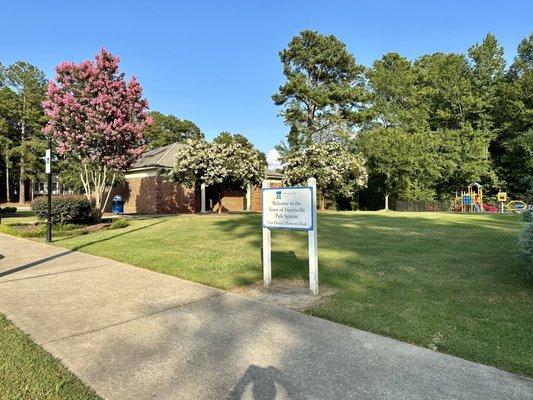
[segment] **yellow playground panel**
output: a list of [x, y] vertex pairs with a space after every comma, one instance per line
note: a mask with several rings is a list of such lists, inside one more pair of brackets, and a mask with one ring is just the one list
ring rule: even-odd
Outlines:
[[514, 200], [509, 202], [506, 206], [507, 211], [509, 212], [513, 212], [520, 213], [526, 210], [528, 205], [524, 202], [519, 200]]

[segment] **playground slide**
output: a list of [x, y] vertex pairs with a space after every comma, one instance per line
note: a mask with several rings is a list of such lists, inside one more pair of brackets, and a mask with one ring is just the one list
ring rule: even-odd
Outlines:
[[494, 206], [489, 204], [483, 204], [484, 211], [490, 213], [497, 213], [498, 211], [497, 207]]

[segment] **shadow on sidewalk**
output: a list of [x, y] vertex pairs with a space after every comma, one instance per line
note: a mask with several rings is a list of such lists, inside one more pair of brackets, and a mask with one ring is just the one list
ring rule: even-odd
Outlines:
[[[15, 268], [1, 272], [0, 273], [0, 278], [29, 268], [39, 265], [58, 258], [74, 253], [74, 251], [73, 250], [69, 250], [61, 253], [37, 260], [27, 264], [19, 266]], [[0, 259], [4, 257], [0, 256]]]
[[281, 386], [286, 393], [288, 399], [293, 400], [299, 400], [304, 398], [298, 394], [297, 390], [278, 368], [271, 366], [265, 368], [254, 365], [250, 365], [235, 387], [230, 394], [227, 400], [242, 400], [248, 386], [251, 388], [252, 400], [274, 400], [279, 398], [276, 385]]

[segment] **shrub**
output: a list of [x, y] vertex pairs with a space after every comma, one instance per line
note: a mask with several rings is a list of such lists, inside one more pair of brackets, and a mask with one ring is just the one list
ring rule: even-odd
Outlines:
[[521, 217], [522, 221], [529, 223], [533, 223], [533, 211], [531, 210], [524, 210], [526, 211], [522, 212]]
[[523, 228], [519, 236], [518, 241], [519, 256], [521, 260], [525, 262], [526, 268], [526, 272], [529, 279], [533, 279], [533, 223], [526, 223]]
[[[85, 197], [80, 195], [61, 195], [52, 197], [51, 217], [54, 224], [81, 223], [90, 221], [93, 215], [92, 202]], [[46, 197], [42, 197], [32, 201], [31, 208], [38, 218], [43, 219], [47, 219], [47, 214], [48, 210]]]
[[6, 207], [2, 208], [4, 209], [0, 208], [0, 214], [7, 215], [12, 215], [16, 214], [17, 210], [17, 208], [15, 207]]
[[110, 229], [118, 229], [128, 227], [130, 224], [128, 220], [124, 218], [118, 218], [113, 221], [110, 226]]

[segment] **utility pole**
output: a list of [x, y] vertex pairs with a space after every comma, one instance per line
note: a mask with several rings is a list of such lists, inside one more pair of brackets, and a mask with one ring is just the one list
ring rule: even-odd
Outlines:
[[51, 215], [52, 197], [52, 178], [51, 161], [52, 163], [51, 156], [51, 150], [52, 146], [51, 137], [49, 137], [48, 142], [48, 148], [46, 151], [45, 159], [46, 165], [47, 183], [47, 196], [48, 200], [47, 221], [47, 229], [46, 242], [51, 244], [52, 240], [52, 219]]

